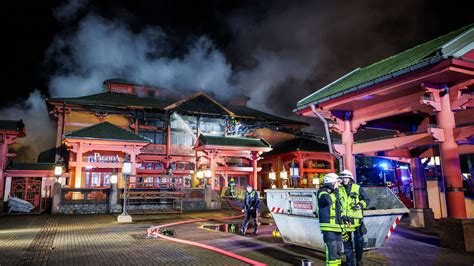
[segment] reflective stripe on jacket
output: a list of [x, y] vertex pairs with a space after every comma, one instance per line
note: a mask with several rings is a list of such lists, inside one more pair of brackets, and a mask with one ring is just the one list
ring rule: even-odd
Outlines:
[[323, 231], [342, 232], [341, 223], [341, 207], [339, 199], [338, 201], [338, 196], [336, 196], [335, 191], [330, 193], [327, 188], [323, 187], [318, 192], [318, 200], [319, 214], [320, 230]]
[[[339, 191], [340, 199], [342, 206], [342, 216], [346, 216], [354, 219], [354, 223], [349, 226], [345, 225], [346, 231], [355, 231], [356, 227], [360, 226], [360, 221], [363, 217], [363, 213], [362, 210], [354, 210], [354, 206], [360, 203], [362, 206], [362, 208], [366, 208], [369, 201], [366, 193], [362, 191], [360, 185], [352, 183], [346, 186], [342, 186]], [[347, 194], [346, 188], [350, 187], [350, 190]]]

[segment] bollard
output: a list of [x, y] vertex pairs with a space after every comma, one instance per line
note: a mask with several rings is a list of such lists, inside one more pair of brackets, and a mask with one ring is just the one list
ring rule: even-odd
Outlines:
[[301, 266], [313, 266], [314, 264], [314, 262], [312, 260], [308, 259], [302, 259], [301, 262]]

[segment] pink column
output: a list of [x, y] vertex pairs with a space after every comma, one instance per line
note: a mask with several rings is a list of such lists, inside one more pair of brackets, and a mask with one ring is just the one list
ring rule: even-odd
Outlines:
[[448, 217], [455, 218], [464, 218], [467, 216], [461, 175], [458, 144], [455, 141], [454, 136], [455, 120], [453, 111], [451, 109], [451, 105], [449, 97], [449, 93], [440, 92], [441, 111], [437, 113], [438, 126], [444, 130], [445, 137], [445, 141], [440, 143], [440, 149], [443, 175], [446, 192], [446, 197], [448, 212]]
[[257, 177], [257, 162], [258, 156], [257, 152], [252, 152], [252, 166], [253, 170], [251, 178], [251, 182], [250, 183], [255, 190], [258, 190]]
[[76, 161], [75, 178], [74, 187], [77, 188], [81, 188], [82, 186], [82, 158], [83, 154], [82, 149], [82, 143], [78, 143], [78, 146], [76, 152]]
[[411, 172], [413, 180], [414, 192], [414, 196], [415, 208], [429, 208], [428, 203], [428, 198], [426, 186], [426, 182], [424, 176], [423, 170], [420, 161], [421, 160], [417, 157], [410, 159]]
[[[129, 188], [133, 188], [135, 187], [136, 179], [136, 171], [137, 167], [136, 158], [135, 147], [133, 148], [131, 148], [129, 152], [131, 165], [132, 165], [131, 174], [129, 177]], [[168, 183], [170, 183], [170, 180], [168, 180]]]
[[343, 144], [345, 148], [344, 161], [344, 168], [352, 172], [354, 176], [354, 178], [356, 178], [356, 174], [355, 159], [352, 150], [352, 146], [354, 141], [353, 136], [353, 134], [351, 128], [351, 122], [349, 119], [345, 119], [347, 120], [344, 120], [344, 130], [342, 133], [342, 144]]
[[[64, 118], [62, 114], [60, 113], [58, 113], [57, 118], [57, 132], [55, 158], [56, 163], [60, 158], [59, 154], [58, 152], [61, 147], [62, 143], [63, 126], [64, 122]], [[62, 112], [65, 112], [63, 108]]]
[[[302, 181], [303, 178], [304, 174], [304, 170], [303, 159], [301, 155], [302, 154], [298, 154], [297, 158], [299, 171], [300, 180]], [[307, 187], [310, 182], [309, 179], [308, 181], [307, 179], [308, 183], [307, 181]], [[301, 182], [302, 186], [304, 184]], [[299, 188], [299, 183], [298, 186]]]
[[210, 157], [209, 162], [210, 164], [211, 176], [210, 180], [211, 184], [211, 190], [214, 190], [215, 186], [215, 166], [214, 157], [214, 153], [212, 150], [210, 153]]

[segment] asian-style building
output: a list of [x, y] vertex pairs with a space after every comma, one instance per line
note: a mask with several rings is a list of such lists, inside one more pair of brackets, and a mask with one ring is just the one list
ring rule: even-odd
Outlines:
[[[260, 154], [271, 149], [271, 145], [264, 140], [268, 129], [274, 132], [272, 137], [279, 134], [289, 138], [307, 124], [278, 117], [247, 107], [247, 97], [238, 97], [219, 102], [203, 92], [174, 95], [162, 89], [136, 85], [119, 80], [106, 80], [103, 85], [108, 91], [104, 93], [74, 98], [49, 98], [47, 102], [52, 118], [57, 121], [57, 158], [63, 158], [67, 163], [69, 177], [63, 185], [74, 187], [99, 187], [108, 186], [111, 174], [120, 174], [121, 161], [128, 154], [133, 163], [130, 187], [161, 188], [175, 186], [191, 187], [196, 182], [195, 171], [202, 169], [211, 169], [213, 178], [209, 178], [208, 182], [212, 189], [219, 190], [226, 184], [230, 174], [244, 178], [241, 187], [249, 183], [256, 187], [257, 166], [256, 162]], [[173, 173], [173, 180], [164, 176], [169, 167]], [[256, 138], [245, 138], [250, 135]]]
[[[411, 222], [413, 226], [431, 226], [434, 215], [438, 218], [448, 217], [452, 219], [441, 219], [441, 240], [446, 246], [464, 244], [460, 239], [472, 239], [474, 222], [466, 217], [474, 218], [474, 207], [473, 200], [465, 196], [460, 164], [460, 154], [474, 154], [474, 25], [469, 25], [363, 68], [358, 68], [320, 89], [298, 102], [295, 112], [303, 116], [324, 117], [329, 123], [330, 130], [341, 134], [342, 144], [333, 145], [335, 150], [343, 157], [344, 167], [356, 173], [354, 155], [377, 156], [398, 159], [402, 158], [410, 162], [413, 179], [415, 208], [411, 210]], [[354, 140], [355, 132], [366, 127], [395, 130], [396, 134], [385, 139], [372, 141]], [[421, 159], [439, 156], [442, 172], [438, 180], [426, 181]], [[463, 248], [474, 250], [472, 243], [465, 242]]]
[[[106, 80], [103, 85], [106, 92], [81, 97], [67, 98], [50, 98], [46, 101], [51, 119], [57, 122], [55, 147], [41, 153], [36, 163], [16, 163], [6, 157], [13, 157], [7, 152], [2, 152], [2, 190], [5, 202], [9, 196], [19, 196], [34, 205], [36, 211], [40, 212], [53, 205], [53, 213], [80, 213], [115, 212], [120, 211], [121, 192], [125, 186], [124, 179], [121, 173], [124, 160], [130, 160], [132, 168], [127, 187], [139, 202], [145, 199], [146, 203], [162, 201], [162, 195], [157, 196], [156, 191], [187, 191], [191, 198], [199, 194], [202, 199], [205, 195], [190, 188], [207, 188], [212, 192], [211, 199], [224, 195], [231, 179], [235, 180], [237, 191], [243, 191], [248, 184], [261, 191], [270, 187], [268, 171], [261, 169], [268, 166], [262, 155], [267, 154], [271, 161], [283, 162], [272, 167], [279, 172], [283, 170], [288, 158], [300, 161], [307, 176], [298, 176], [302, 187], [307, 186], [314, 173], [327, 172], [334, 168], [333, 157], [327, 155], [327, 145], [299, 137], [293, 151], [278, 148], [280, 142], [287, 143], [296, 137], [307, 123], [282, 118], [247, 107], [248, 97], [238, 96], [218, 100], [202, 92], [172, 92], [151, 86], [138, 85], [122, 80]], [[12, 131], [6, 128], [2, 140], [3, 149], [7, 150], [13, 139], [24, 135], [24, 126]], [[54, 204], [53, 194], [65, 203], [60, 206]], [[189, 198], [189, 210], [200, 204]], [[60, 164], [63, 170], [58, 176], [54, 171]], [[60, 182], [62, 190], [52, 189], [56, 182]], [[314, 162], [320, 159], [318, 171]], [[269, 153], [275, 145], [277, 153]], [[138, 208], [145, 208], [140, 202]]]
[[0, 120], [0, 205], [2, 210], [4, 202], [8, 200], [8, 195], [5, 191], [5, 171], [9, 157], [10, 158], [16, 155], [9, 152], [9, 146], [15, 143], [15, 139], [23, 137], [26, 135], [25, 125], [23, 124], [22, 120], [17, 121], [11, 120]]

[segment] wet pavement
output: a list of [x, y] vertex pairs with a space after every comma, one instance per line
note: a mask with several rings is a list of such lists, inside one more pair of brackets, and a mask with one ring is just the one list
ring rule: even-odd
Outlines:
[[[206, 244], [236, 253], [242, 256], [271, 265], [300, 265], [302, 260], [312, 260], [315, 265], [324, 265], [324, 253], [284, 243], [280, 237], [272, 236], [276, 226], [271, 219], [262, 217], [258, 235], [252, 235], [253, 230], [250, 226], [245, 236], [238, 234], [242, 220], [238, 219], [227, 221], [218, 218], [235, 215], [238, 213], [227, 211], [213, 212], [187, 213], [182, 215], [164, 215], [134, 216], [134, 224], [118, 224], [114, 215], [105, 215], [47, 216], [49, 215], [7, 216], [0, 217], [0, 265], [73, 265], [96, 264], [117, 265], [165, 265], [169, 264], [182, 265], [243, 265], [243, 263], [214, 252], [182, 244], [169, 242], [163, 239], [146, 238], [145, 230], [151, 226], [182, 220], [214, 217], [216, 220], [167, 227], [176, 233], [174, 237]], [[436, 234], [423, 232], [409, 228], [403, 220], [382, 248], [365, 252], [364, 265], [474, 265], [474, 255], [456, 252], [452, 250], [439, 247], [439, 238]]]

